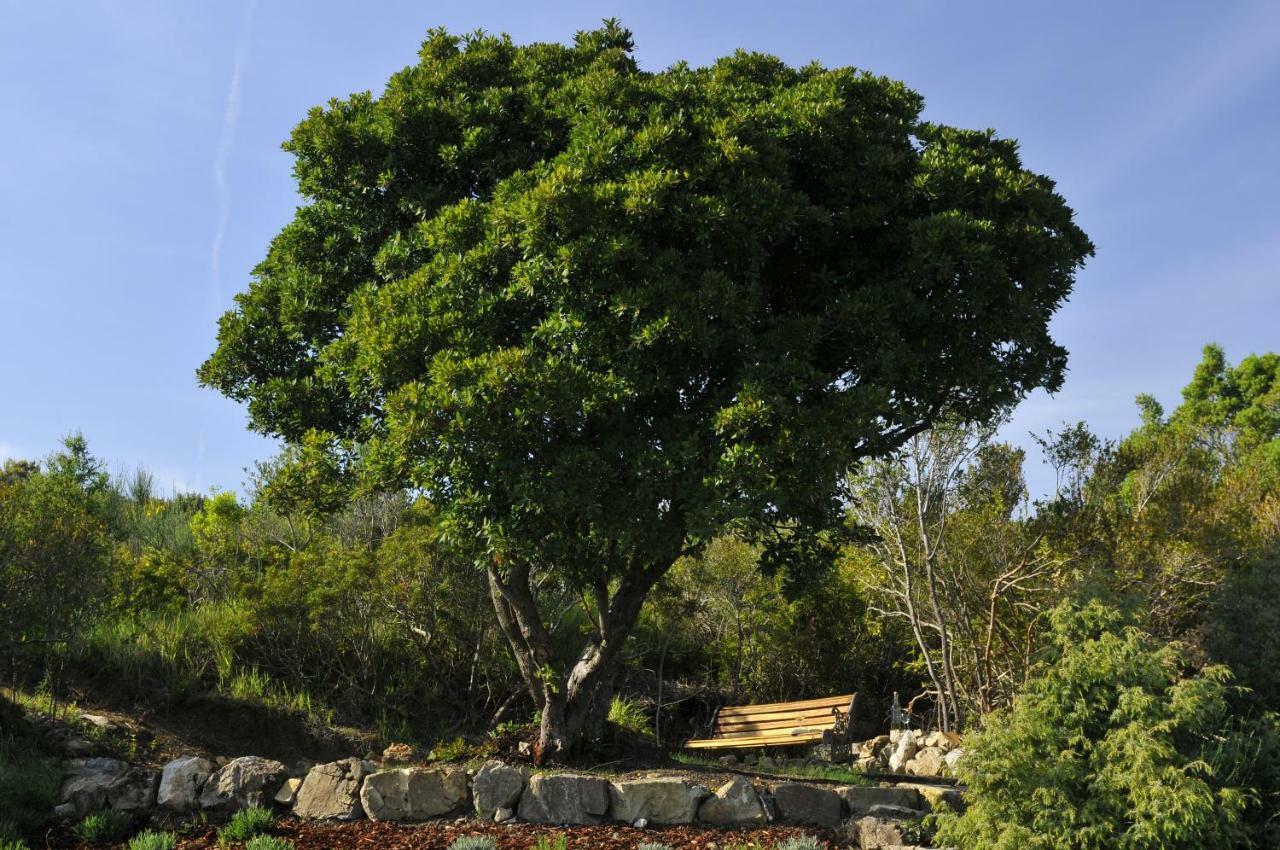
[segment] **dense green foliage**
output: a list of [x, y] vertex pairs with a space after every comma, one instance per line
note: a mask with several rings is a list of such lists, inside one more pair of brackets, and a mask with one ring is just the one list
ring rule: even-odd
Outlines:
[[146, 830], [131, 838], [126, 850], [172, 850], [176, 847], [177, 839], [175, 834], [168, 832], [161, 832]]
[[988, 716], [984, 731], [966, 743], [970, 754], [961, 764], [961, 777], [969, 785], [968, 807], [962, 816], [943, 818], [939, 841], [961, 847], [1009, 850], [1163, 850], [1215, 847], [1273, 847], [1280, 838], [1280, 784], [1275, 759], [1280, 750], [1280, 727], [1274, 715], [1255, 720], [1234, 713], [1229, 670], [1211, 665], [1188, 677], [1179, 646], [1160, 643], [1133, 626], [1125, 626], [1118, 612], [1096, 602], [1080, 607], [1065, 604], [1054, 613], [1049, 657], [1036, 670], [1011, 709]]
[[254, 837], [270, 831], [276, 824], [275, 815], [268, 809], [254, 806], [236, 812], [231, 818], [229, 822], [218, 831], [219, 843], [236, 842], [246, 842]]

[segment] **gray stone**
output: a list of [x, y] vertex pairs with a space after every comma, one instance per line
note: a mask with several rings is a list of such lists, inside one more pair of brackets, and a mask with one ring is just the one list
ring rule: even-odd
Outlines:
[[108, 732], [117, 728], [117, 724], [110, 719], [102, 715], [92, 714], [81, 714], [80, 718], [101, 731]]
[[372, 765], [354, 757], [312, 767], [298, 790], [292, 813], [299, 817], [315, 819], [355, 820], [363, 815], [360, 798], [361, 786], [366, 776], [373, 772]]
[[271, 801], [287, 776], [285, 765], [277, 761], [255, 756], [246, 756], [230, 760], [211, 775], [205, 784], [200, 797], [200, 804], [203, 809], [231, 812], [254, 806], [265, 806]]
[[964, 810], [965, 805], [963, 792], [956, 788], [947, 786], [920, 784], [913, 784], [905, 787], [913, 788], [919, 792], [925, 803], [925, 808], [929, 811], [951, 810], [960, 812]]
[[854, 840], [856, 846], [866, 850], [885, 850], [902, 847], [905, 842], [898, 822], [868, 816], [850, 822], [847, 828], [848, 837]]
[[507, 765], [500, 761], [492, 760], [484, 763], [474, 777], [472, 784], [472, 793], [475, 810], [480, 817], [487, 819], [493, 819], [497, 809], [515, 809], [525, 784], [525, 776], [522, 770]]
[[819, 786], [796, 782], [774, 784], [772, 791], [779, 819], [788, 822], [832, 828], [840, 821], [842, 810], [841, 798], [834, 791]]
[[61, 750], [64, 755], [74, 758], [82, 758], [91, 756], [96, 749], [96, 745], [91, 741], [87, 739], [79, 737], [71, 737], [62, 742], [61, 746]]
[[762, 824], [766, 822], [766, 816], [759, 797], [750, 782], [742, 777], [735, 777], [724, 784], [710, 797], [702, 802], [698, 811], [698, 819], [703, 822], [720, 825], [745, 825]]
[[690, 783], [678, 778], [660, 777], [649, 777], [633, 780], [624, 780], [611, 783], [609, 790], [610, 798], [610, 819], [633, 823], [639, 821], [657, 824], [685, 824], [693, 822], [697, 816], [699, 804], [710, 792], [703, 786]]
[[503, 807], [495, 810], [493, 817], [493, 821], [497, 823], [507, 823], [515, 820], [515, 811], [511, 808], [507, 807]]
[[881, 750], [890, 745], [890, 735], [881, 735], [861, 743], [859, 750], [859, 755], [864, 758], [877, 756]]
[[295, 803], [297, 798], [298, 792], [303, 782], [303, 778], [291, 777], [283, 783], [273, 799], [277, 805], [287, 809], [291, 809]]
[[945, 767], [944, 754], [940, 748], [934, 747], [925, 747], [917, 752], [914, 758], [907, 762], [905, 766], [908, 773], [912, 775], [934, 777], [942, 775]]
[[59, 803], [71, 806], [75, 817], [79, 817], [106, 807], [108, 802], [108, 791], [115, 782], [125, 776], [130, 768], [125, 762], [107, 758], [72, 759], [64, 764], [65, 779], [60, 790]]
[[125, 813], [136, 814], [149, 812], [156, 806], [157, 790], [161, 772], [151, 769], [134, 767], [119, 777], [107, 787], [107, 805], [111, 808]]
[[870, 808], [868, 815], [884, 820], [893, 820], [902, 821], [920, 818], [923, 813], [917, 809], [891, 805], [875, 805]]
[[756, 762], [760, 771], [775, 772], [779, 770], [779, 764], [775, 759], [769, 756], [763, 756]]
[[157, 798], [158, 805], [177, 812], [193, 811], [198, 805], [200, 790], [216, 768], [213, 762], [203, 757], [188, 755], [169, 762], [162, 768]]
[[878, 806], [892, 806], [915, 810], [917, 816], [927, 810], [927, 805], [917, 790], [909, 787], [889, 787], [843, 786], [834, 790], [843, 801], [847, 810], [854, 816], [868, 815], [872, 808]]
[[735, 766], [739, 763], [737, 755], [727, 754], [718, 758], [717, 761], [720, 765], [727, 766]]
[[946, 769], [946, 774], [950, 776], [955, 776], [959, 762], [962, 760], [965, 754], [965, 750], [958, 747], [947, 752], [944, 758]]
[[539, 774], [531, 777], [520, 799], [518, 813], [520, 819], [531, 822], [582, 825], [601, 823], [608, 811], [610, 801], [608, 784], [605, 780], [590, 776], [570, 774]]
[[891, 771], [901, 773], [911, 759], [915, 757], [919, 747], [913, 735], [905, 734], [899, 738], [896, 746], [888, 760], [888, 766]]
[[377, 772], [365, 779], [360, 798], [365, 813], [371, 820], [386, 821], [420, 821], [452, 812], [465, 804], [468, 796], [467, 775], [463, 769], [456, 767], [408, 768]]

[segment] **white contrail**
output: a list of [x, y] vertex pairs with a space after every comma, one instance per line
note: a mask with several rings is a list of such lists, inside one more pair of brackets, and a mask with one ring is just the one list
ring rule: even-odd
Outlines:
[[245, 7], [235, 53], [232, 73], [224, 107], [222, 127], [215, 156], [213, 170], [217, 194], [218, 216], [210, 255], [215, 310], [220, 309], [222, 300], [220, 273], [221, 253], [230, 212], [231, 195], [228, 177], [228, 165], [240, 112], [241, 100], [241, 77], [249, 46], [257, 0], [249, 0]]

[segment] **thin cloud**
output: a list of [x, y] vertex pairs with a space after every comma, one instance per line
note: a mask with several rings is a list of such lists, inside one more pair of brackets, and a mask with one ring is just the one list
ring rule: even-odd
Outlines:
[[231, 191], [228, 176], [229, 162], [241, 108], [241, 80], [251, 38], [257, 0], [249, 0], [245, 8], [235, 54], [233, 67], [224, 108], [222, 127], [214, 160], [213, 173], [217, 194], [218, 216], [210, 256], [210, 267], [216, 310], [221, 304], [221, 257], [231, 205]]

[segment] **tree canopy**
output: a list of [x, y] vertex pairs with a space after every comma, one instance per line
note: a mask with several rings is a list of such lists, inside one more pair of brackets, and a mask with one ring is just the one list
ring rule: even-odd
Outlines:
[[220, 322], [217, 349], [199, 371], [200, 381], [248, 404], [251, 427], [301, 446], [328, 445], [380, 482], [421, 489], [437, 505], [447, 539], [491, 572], [499, 618], [510, 614], [509, 635], [536, 698], [555, 663], [540, 644], [529, 573], [547, 569], [594, 594], [597, 628], [567, 684], [570, 700], [608, 682], [581, 665], [613, 657], [649, 588], [681, 555], [695, 550], [728, 524], [798, 545], [839, 524], [842, 477], [857, 460], [892, 450], [942, 415], [984, 420], [1037, 387], [1057, 388], [1067, 358], [1046, 327], [1092, 247], [1050, 179], [1024, 170], [1012, 140], [921, 121], [921, 97], [900, 83], [850, 68], [790, 67], [771, 56], [740, 51], [701, 69], [680, 63], [658, 73], [638, 67], [630, 33], [612, 21], [565, 44], [514, 45], [508, 37], [430, 32], [417, 63], [393, 75], [382, 94], [360, 93], [312, 110], [287, 143], [305, 203], [274, 241], [246, 290]]

